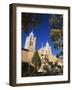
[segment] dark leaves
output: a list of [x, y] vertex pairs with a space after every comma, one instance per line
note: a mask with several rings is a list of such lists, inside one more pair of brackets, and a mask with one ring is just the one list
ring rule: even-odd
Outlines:
[[63, 15], [59, 15], [53, 14], [51, 15], [50, 13], [49, 18], [49, 26], [51, 29], [55, 28], [58, 29], [56, 28], [61, 29], [63, 28]]
[[53, 43], [54, 41], [54, 48], [58, 48], [56, 49], [60, 48], [63, 48], [63, 32], [61, 28], [61, 30], [59, 29], [52, 29], [50, 33], [50, 36]]
[[63, 48], [63, 15], [59, 15], [53, 14], [51, 15], [50, 13], [49, 18], [49, 26], [51, 30], [50, 35], [51, 39], [54, 44], [54, 48], [59, 49], [59, 48]]
[[38, 14], [26, 13], [22, 13], [22, 31], [28, 32], [29, 28], [32, 27], [32, 28], [37, 27], [40, 23], [40, 15]]
[[40, 67], [41, 63], [41, 62], [38, 51], [35, 51], [34, 55], [32, 59], [32, 63], [36, 66], [34, 67], [38, 69]]

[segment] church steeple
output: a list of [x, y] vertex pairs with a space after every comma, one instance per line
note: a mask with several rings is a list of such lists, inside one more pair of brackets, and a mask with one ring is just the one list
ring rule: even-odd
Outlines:
[[29, 35], [30, 37], [34, 37], [33, 29], [32, 31]]
[[47, 41], [46, 43], [46, 47], [49, 47], [49, 43]]
[[36, 39], [36, 37], [34, 37], [33, 29], [32, 31], [26, 39], [25, 46], [26, 49], [33, 49], [31, 50], [35, 49]]

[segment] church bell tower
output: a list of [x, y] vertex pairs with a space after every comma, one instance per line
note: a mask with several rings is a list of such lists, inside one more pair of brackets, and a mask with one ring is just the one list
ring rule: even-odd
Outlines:
[[36, 37], [34, 37], [34, 35], [33, 31], [29, 34], [30, 35], [26, 37], [25, 46], [24, 48], [30, 50], [35, 50], [36, 41]]

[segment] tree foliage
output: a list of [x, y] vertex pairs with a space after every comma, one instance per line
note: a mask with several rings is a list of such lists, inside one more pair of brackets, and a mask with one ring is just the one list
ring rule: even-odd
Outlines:
[[62, 30], [58, 29], [52, 29], [50, 33], [51, 39], [54, 43], [54, 47], [57, 48], [63, 48], [63, 34]]
[[33, 28], [38, 26], [40, 23], [40, 15], [38, 14], [26, 13], [22, 13], [22, 31], [28, 32], [28, 30], [31, 26]]
[[[62, 49], [63, 47], [63, 16], [61, 15], [53, 15], [55, 14], [49, 16], [49, 25], [51, 30], [50, 35], [51, 39], [54, 44], [54, 48], [58, 49]], [[62, 51], [61, 50], [61, 52], [62, 52]], [[62, 54], [61, 53], [61, 55], [62, 55]]]
[[63, 27], [63, 15], [50, 14], [49, 17], [49, 25], [52, 30], [53, 28], [56, 29], [62, 29]]
[[40, 67], [41, 63], [40, 57], [38, 51], [35, 51], [34, 56], [32, 58], [32, 62], [35, 66], [36, 70], [37, 69]]

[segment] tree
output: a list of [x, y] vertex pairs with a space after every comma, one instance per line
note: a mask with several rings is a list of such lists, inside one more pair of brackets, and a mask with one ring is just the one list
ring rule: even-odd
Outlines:
[[35, 51], [34, 56], [32, 58], [32, 63], [34, 64], [35, 68], [35, 72], [38, 70], [41, 65], [41, 62], [38, 51]]
[[63, 48], [63, 34], [61, 30], [57, 29], [52, 29], [50, 33], [51, 40], [54, 42], [54, 47], [57, 48]]
[[26, 13], [22, 13], [22, 22], [21, 20], [22, 24], [22, 31], [28, 32], [28, 30], [31, 26], [33, 28], [38, 26], [40, 23], [40, 15], [38, 14]]
[[60, 52], [58, 53], [62, 52], [63, 46], [63, 16], [61, 15], [53, 15], [55, 14], [49, 16], [49, 24], [51, 31], [50, 32], [50, 36], [52, 41], [54, 45], [55, 50], [56, 49], [59, 49]]
[[63, 15], [50, 14], [49, 17], [49, 25], [50, 29], [54, 29], [52, 28], [57, 29], [62, 29], [63, 27]]

